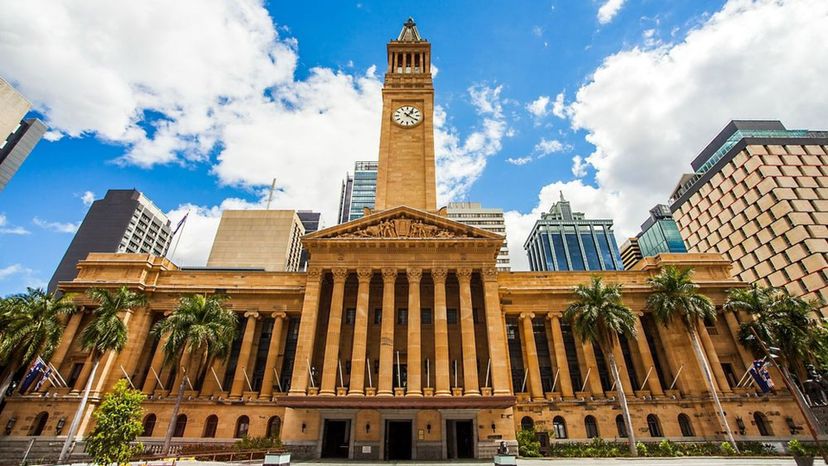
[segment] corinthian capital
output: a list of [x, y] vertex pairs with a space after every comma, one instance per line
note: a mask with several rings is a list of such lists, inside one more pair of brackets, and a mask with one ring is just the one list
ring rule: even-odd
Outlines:
[[422, 275], [422, 269], [416, 267], [406, 268], [406, 273], [409, 282], [420, 282]]
[[346, 279], [348, 275], [348, 271], [346, 268], [336, 267], [338, 268], [333, 268], [332, 271], [334, 282], [344, 282]]

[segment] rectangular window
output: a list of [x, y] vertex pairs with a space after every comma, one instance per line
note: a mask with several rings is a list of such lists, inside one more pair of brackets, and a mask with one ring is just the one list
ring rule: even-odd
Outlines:
[[421, 308], [421, 324], [426, 325], [431, 325], [433, 322], [432, 313], [431, 309], [427, 308], [423, 308], [422, 310]]
[[447, 309], [447, 323], [450, 324], [457, 324], [458, 318], [456, 309]]
[[565, 235], [566, 243], [571, 261], [571, 270], [586, 270], [584, 262], [581, 253], [581, 248], [574, 230], [574, 228], [568, 227]]
[[565, 271], [569, 271], [569, 266], [566, 257], [566, 253], [564, 248], [563, 239], [560, 233], [556, 232], [551, 234], [552, 239], [552, 243], [557, 261], [558, 266], [558, 270]]
[[580, 227], [580, 233], [581, 239], [587, 259], [588, 267], [589, 270], [601, 270], [598, 251], [590, 229], [589, 227]]
[[382, 320], [382, 309], [380, 308], [376, 308], [374, 312], [374, 318], [373, 322], [375, 326], [381, 324]]
[[618, 269], [614, 263], [611, 250], [610, 245], [607, 239], [607, 231], [602, 227], [596, 227], [595, 231], [601, 255], [606, 270], [613, 270]]
[[407, 321], [408, 321], [407, 317], [408, 311], [406, 308], [399, 308], [397, 311], [397, 315], [396, 324], [399, 325], [407, 325]]
[[353, 308], [347, 308], [345, 314], [345, 324], [348, 325], [354, 325], [355, 319], [355, 309]]

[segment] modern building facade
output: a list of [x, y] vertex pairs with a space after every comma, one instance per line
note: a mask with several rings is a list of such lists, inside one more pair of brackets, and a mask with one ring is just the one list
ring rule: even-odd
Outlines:
[[452, 202], [447, 205], [446, 213], [448, 218], [463, 224], [471, 226], [499, 234], [505, 238], [497, 257], [497, 267], [498, 271], [510, 271], [511, 269], [503, 210], [498, 208], [483, 208], [480, 203], [468, 202]]
[[639, 260], [643, 257], [650, 257], [662, 253], [686, 253], [687, 249], [676, 224], [669, 207], [663, 204], [659, 204], [649, 210], [650, 216], [641, 226], [641, 232], [634, 238], [629, 239], [621, 246], [621, 259], [625, 269], [629, 269]]
[[586, 219], [583, 213], [573, 212], [570, 203], [561, 195], [561, 199], [552, 206], [549, 212], [542, 214], [540, 219], [536, 222], [524, 245], [529, 257], [530, 270], [535, 271], [545, 271], [622, 270], [623, 266], [612, 228], [614, 222], [610, 219]]
[[731, 261], [738, 278], [746, 282], [784, 288], [793, 295], [820, 299], [828, 303], [828, 131], [788, 130], [780, 121], [731, 121], [692, 162], [693, 173], [684, 175], [671, 196], [671, 209], [690, 252], [716, 252]]
[[17, 171], [46, 131], [46, 126], [39, 120], [34, 118], [24, 119], [25, 114], [31, 109], [31, 104], [6, 81], [0, 78], [0, 191], [2, 191]]
[[95, 252], [151, 254], [155, 256], [164, 257], [169, 249], [172, 238], [170, 221], [162, 211], [148, 198], [142, 193], [133, 189], [126, 190], [109, 190], [103, 198], [93, 202], [49, 283], [48, 290], [55, 291], [59, 282], [72, 280], [76, 275], [78, 262], [86, 258], [88, 254]]
[[[305, 234], [311, 233], [318, 230], [320, 226], [321, 213], [304, 210], [297, 211], [297, 215], [302, 223]], [[303, 247], [300, 258], [299, 270], [306, 271], [309, 256], [307, 251]]]
[[[383, 104], [377, 208], [366, 217], [307, 234], [302, 241], [310, 253], [307, 272], [184, 270], [162, 257], [137, 254], [93, 254], [81, 262], [77, 279], [62, 285], [86, 311], [72, 315], [51, 361], [68, 382], [59, 388], [45, 384], [33, 394], [8, 396], [0, 420], [11, 439], [36, 432], [54, 442], [58, 423], [71, 423], [82, 389], [89, 380], [91, 359], [77, 341], [96, 304], [83, 293], [89, 288], [126, 286], [149, 294], [148, 305], [125, 314], [130, 344], [122, 353], [109, 355], [92, 382], [92, 407], [123, 376], [150, 396], [144, 403], [144, 445], [160, 445], [168, 425], [175, 426], [175, 444], [230, 444], [241, 436], [279, 436], [294, 458], [313, 457], [368, 460], [491, 458], [501, 443], [516, 452], [516, 430], [531, 425], [552, 444], [599, 437], [623, 441], [624, 430], [605, 355], [590, 343], [579, 341], [562, 315], [573, 299], [572, 288], [596, 275], [624, 286], [624, 302], [636, 312], [637, 339], [623, 339], [612, 350], [619, 367], [618, 382], [628, 397], [634, 429], [642, 440], [723, 440], [722, 429], [687, 334], [680, 324], [658, 326], [645, 307], [651, 291], [645, 280], [669, 265], [694, 268], [699, 289], [721, 307], [730, 288], [746, 286], [731, 276], [729, 263], [717, 254], [663, 254], [640, 261], [631, 271], [498, 272], [496, 259], [503, 243], [502, 235], [451, 220], [436, 206], [433, 149], [433, 87], [429, 68], [431, 48], [409, 19], [398, 38], [388, 44]], [[753, 365], [754, 355], [736, 342], [740, 317], [727, 313], [697, 330], [729, 422], [739, 440], [783, 441], [804, 428], [804, 421], [787, 392], [762, 393], [756, 388], [738, 386], [739, 376]], [[175, 386], [189, 376], [164, 364], [163, 346], [149, 333], [153, 324], [174, 311], [182, 293], [225, 293], [241, 327], [228, 359], [212, 363], [215, 376], [193, 381], [176, 419], [172, 417]], [[562, 221], [576, 221], [563, 201], [556, 210]], [[89, 410], [80, 424], [82, 436], [93, 427]], [[412, 176], [402, 186], [391, 181]]]
[[218, 268], [242, 268], [261, 269], [267, 271], [297, 271], [301, 269], [302, 261], [302, 249], [301, 238], [305, 233], [303, 223], [295, 210], [224, 210], [207, 260], [207, 267]]
[[375, 161], [356, 161], [353, 176], [346, 173], [346, 179], [343, 181], [340, 200], [340, 204], [338, 216], [338, 223], [343, 223], [363, 217], [365, 207], [372, 210], [375, 206], [378, 163]]

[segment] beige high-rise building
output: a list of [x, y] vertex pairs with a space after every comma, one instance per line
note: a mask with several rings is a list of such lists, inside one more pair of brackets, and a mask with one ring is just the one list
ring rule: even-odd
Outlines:
[[31, 107], [30, 102], [18, 92], [4, 79], [0, 78], [0, 192], [2, 190], [18, 170], [31, 151], [46, 131], [46, 127], [40, 120], [33, 118], [23, 119]]
[[299, 271], [302, 251], [301, 238], [305, 231], [302, 223], [295, 210], [227, 210], [222, 213], [221, 219], [207, 263], [207, 267], [250, 268], [263, 269], [267, 271]]
[[741, 280], [766, 286], [782, 287], [794, 295], [809, 298], [821, 298], [828, 303], [828, 131], [787, 130], [780, 121], [732, 121], [692, 162], [694, 173], [684, 175], [671, 196], [671, 209], [690, 252], [718, 252], [733, 263], [734, 272]]
[[505, 239], [497, 257], [497, 271], [511, 271], [510, 260], [503, 210], [498, 208], [483, 208], [480, 203], [470, 202], [452, 202], [448, 204], [446, 211], [447, 217], [460, 223], [502, 235]]

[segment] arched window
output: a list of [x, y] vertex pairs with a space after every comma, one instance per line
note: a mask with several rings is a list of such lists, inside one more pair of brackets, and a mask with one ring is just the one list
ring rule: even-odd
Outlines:
[[647, 423], [649, 431], [651, 437], [662, 437], [663, 435], [658, 417], [652, 413], [647, 416]]
[[624, 421], [623, 415], [618, 414], [615, 419], [616, 426], [619, 438], [625, 438], [628, 436], [627, 433], [626, 425]]
[[688, 415], [682, 413], [678, 415], [678, 421], [682, 435], [682, 436], [687, 437], [692, 437], [695, 435], [692, 426], [691, 421]]
[[585, 429], [587, 438], [594, 438], [599, 437], [598, 426], [595, 417], [591, 415], [587, 415], [584, 420]]
[[183, 437], [187, 423], [187, 416], [184, 414], [180, 414], [177, 418], [174, 432], [173, 437]]
[[143, 431], [141, 436], [146, 437], [151, 437], [153, 433], [156, 422], [156, 414], [148, 414], [144, 419], [142, 424], [143, 426]]
[[243, 415], [238, 418], [236, 425], [235, 433], [234, 438], [242, 438], [247, 436], [249, 428], [249, 416]]
[[38, 414], [35, 418], [29, 433], [30, 436], [40, 436], [43, 432], [49, 417], [49, 413], [45, 411]]
[[757, 411], [753, 415], [756, 426], [761, 436], [772, 436], [773, 434], [766, 416], [762, 413]]
[[218, 421], [218, 417], [215, 415], [211, 415], [206, 418], [203, 436], [205, 438], [214, 438], [216, 434], [217, 427]]
[[566, 424], [564, 418], [560, 416], [556, 416], [553, 420], [553, 431], [556, 439], [567, 439], [567, 433]]
[[521, 420], [521, 429], [524, 430], [532, 430], [534, 427], [534, 422], [532, 418], [528, 416], [524, 416]]
[[274, 416], [269, 419], [268, 423], [267, 432], [267, 437], [272, 438], [277, 438], [280, 436], [281, 424], [281, 420], [278, 416]]

